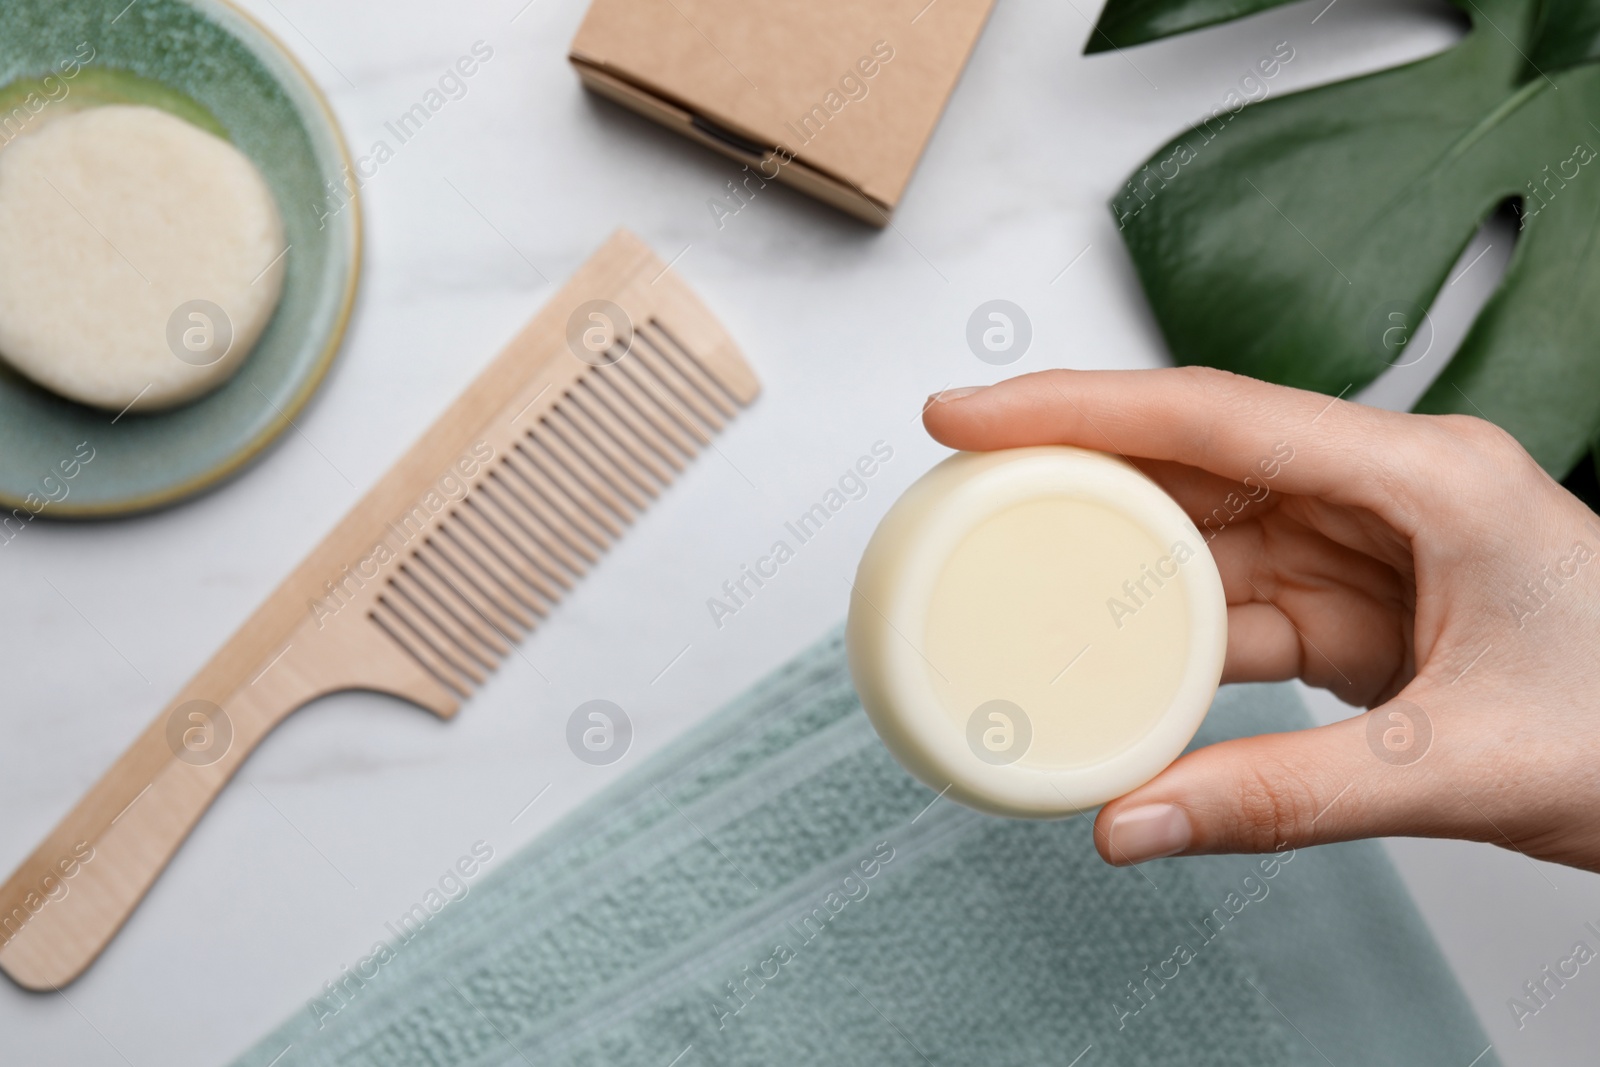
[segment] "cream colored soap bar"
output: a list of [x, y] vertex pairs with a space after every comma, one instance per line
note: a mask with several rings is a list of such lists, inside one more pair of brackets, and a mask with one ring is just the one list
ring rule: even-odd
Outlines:
[[846, 629], [850, 667], [864, 707], [891, 753], [922, 782], [978, 809], [1011, 816], [1057, 817], [1097, 806], [1144, 783], [1173, 761], [1193, 737], [1216, 692], [1226, 646], [1226, 605], [1218, 571], [1202, 536], [1178, 505], [1149, 478], [1122, 460], [1082, 449], [1053, 446], [952, 455], [916, 482], [888, 512], [870, 541], [858, 571]]
[[289, 252], [275, 195], [253, 162], [234, 145], [160, 109], [112, 104], [59, 115], [23, 136], [0, 152], [0, 359], [45, 388], [78, 402], [116, 412], [157, 410], [185, 402], [220, 386], [241, 367], [278, 306]]

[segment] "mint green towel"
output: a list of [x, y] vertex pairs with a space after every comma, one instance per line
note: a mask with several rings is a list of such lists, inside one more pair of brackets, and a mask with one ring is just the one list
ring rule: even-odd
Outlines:
[[[1283, 1065], [1493, 1067], [1495, 1057], [1403, 887], [1377, 845], [1361, 842], [1258, 857], [1171, 859], [1124, 870], [1106, 867], [1093, 852], [1088, 818], [1041, 824], [984, 817], [939, 798], [906, 775], [885, 753], [860, 711], [836, 631], [528, 847], [404, 945], [336, 1012], [299, 1012], [238, 1062], [279, 1067], [531, 1064], [578, 1067], [1070, 1065]], [[1221, 692], [1196, 743], [1308, 725], [1307, 714], [1287, 686], [1235, 686]]]

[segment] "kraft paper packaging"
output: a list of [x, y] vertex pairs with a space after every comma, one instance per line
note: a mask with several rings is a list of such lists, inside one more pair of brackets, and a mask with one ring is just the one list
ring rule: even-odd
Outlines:
[[761, 194], [768, 182], [784, 182], [878, 227], [888, 224], [988, 17], [994, 0], [892, 0], [780, 0], [755, 4], [733, 0], [594, 0], [571, 46], [570, 59], [588, 88], [745, 164], [724, 194], [719, 224]]

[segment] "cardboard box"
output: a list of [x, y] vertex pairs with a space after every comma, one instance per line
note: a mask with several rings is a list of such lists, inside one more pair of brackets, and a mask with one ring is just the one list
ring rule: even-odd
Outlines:
[[729, 214], [770, 180], [782, 181], [876, 226], [887, 225], [989, 14], [993, 0], [655, 0], [594, 0], [571, 46], [570, 59], [588, 88], [747, 165], [748, 171], [728, 194]]

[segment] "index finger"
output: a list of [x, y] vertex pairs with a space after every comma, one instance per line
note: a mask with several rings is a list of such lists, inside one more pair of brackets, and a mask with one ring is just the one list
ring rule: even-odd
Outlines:
[[935, 439], [956, 449], [982, 451], [1042, 444], [1069, 444], [1124, 456], [1178, 462], [1239, 482], [1267, 473], [1280, 490], [1381, 511], [1392, 501], [1384, 488], [1410, 473], [1408, 435], [1398, 432], [1397, 422], [1406, 416], [1204, 367], [1123, 371], [1048, 370], [1022, 376], [972, 391], [953, 390], [934, 396], [924, 412], [924, 424]]

